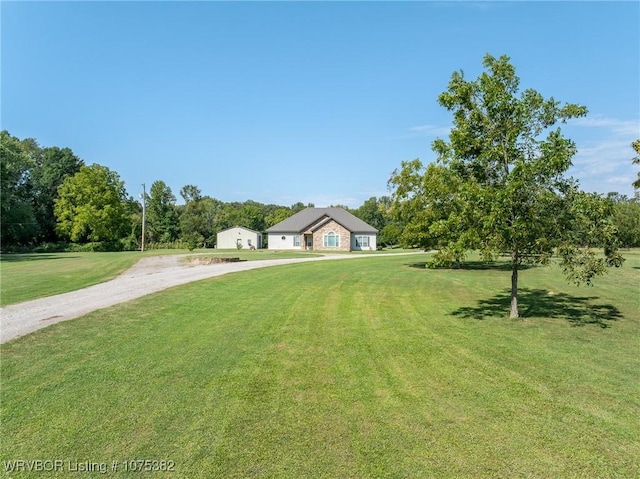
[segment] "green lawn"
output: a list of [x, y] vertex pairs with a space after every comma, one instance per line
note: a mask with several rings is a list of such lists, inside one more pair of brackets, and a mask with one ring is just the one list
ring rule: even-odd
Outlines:
[[135, 264], [141, 257], [141, 253], [137, 252], [118, 253], [51, 253], [17, 254], [2, 254], [0, 258], [0, 304], [5, 305], [75, 290], [111, 279]]
[[[567, 285], [557, 268], [531, 268], [521, 273], [521, 320], [508, 320], [509, 271], [476, 264], [465, 270], [430, 270], [423, 267], [426, 256], [382, 257], [290, 265], [235, 274], [181, 286], [50, 327], [0, 347], [2, 383], [1, 468], [6, 460], [60, 459], [108, 463], [138, 459], [174, 461], [175, 472], [137, 475], [174, 478], [215, 477], [333, 478], [338, 477], [443, 477], [628, 478], [640, 476], [640, 354], [640, 253], [628, 253], [625, 266], [585, 289]], [[127, 476], [121, 463], [114, 477]], [[34, 477], [28, 473], [16, 473], [10, 477]]]
[[[104, 253], [46, 253], [24, 254], [3, 254], [0, 258], [0, 305], [6, 305], [72, 291], [110, 280], [132, 266], [143, 257], [149, 256], [175, 254], [188, 254], [188, 250], [152, 250], [144, 253], [136, 252]], [[266, 250], [252, 251], [216, 250], [196, 250], [189, 254], [214, 256], [239, 257], [244, 260], [273, 259], [307, 256], [314, 256], [313, 254], [292, 252], [270, 252]]]
[[193, 258], [239, 258], [243, 261], [247, 261], [296, 258], [315, 257], [322, 256], [323, 253], [302, 251], [272, 251], [264, 249], [256, 250], [248, 250], [244, 249], [240, 250], [235, 249], [216, 249], [212, 250], [201, 250], [187, 256], [187, 262]]

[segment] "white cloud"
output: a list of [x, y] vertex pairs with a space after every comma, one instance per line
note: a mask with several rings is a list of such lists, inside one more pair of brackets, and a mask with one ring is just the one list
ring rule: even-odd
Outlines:
[[[383, 196], [389, 196], [390, 192], [372, 188], [367, 188], [359, 190], [353, 191], [353, 195], [330, 194], [318, 192], [311, 192], [305, 195], [300, 199], [295, 201], [300, 201], [304, 204], [312, 203], [317, 207], [328, 207], [332, 205], [343, 205], [353, 209], [357, 208], [363, 205], [365, 201], [373, 197], [379, 198]], [[283, 204], [293, 204], [293, 202], [287, 203]]]
[[350, 208], [356, 208], [362, 204], [362, 202], [351, 196], [331, 195], [317, 194], [313, 195], [313, 193], [301, 201], [306, 204], [313, 203], [317, 207], [328, 207], [332, 205], [342, 205], [346, 206]]
[[593, 128], [601, 128], [609, 130], [612, 134], [619, 135], [640, 137], [640, 122], [637, 120], [619, 120], [598, 115], [592, 117], [579, 118], [571, 121], [571, 125]]
[[628, 166], [633, 153], [630, 147], [630, 142], [624, 140], [608, 139], [604, 139], [598, 142], [586, 142], [583, 147], [578, 143], [578, 151], [574, 159], [574, 165], [583, 167], [593, 174], [610, 172], [621, 166]]
[[608, 184], [619, 185], [627, 185], [632, 183], [635, 179], [635, 177], [631, 175], [626, 175], [628, 176], [618, 176], [608, 177], [606, 181]]
[[582, 118], [571, 121], [568, 127], [577, 134], [568, 136], [576, 141], [578, 151], [573, 160], [574, 166], [570, 172], [579, 179], [583, 189], [602, 193], [617, 191], [624, 194], [632, 194], [631, 184], [635, 177], [636, 168], [630, 163], [634, 154], [630, 143], [640, 137], [640, 120], [621, 120], [598, 115], [589, 118]]
[[349, 208], [356, 208], [362, 205], [364, 200], [351, 196], [325, 194], [324, 193], [304, 193], [300, 197], [286, 196], [282, 196], [274, 198], [272, 201], [279, 205], [290, 206], [300, 201], [303, 205], [312, 204], [316, 207], [328, 207], [332, 205], [343, 205]]
[[427, 136], [429, 137], [436, 136], [449, 135], [451, 128], [450, 126], [443, 126], [427, 125], [429, 124], [412, 127], [411, 126], [410, 131], [415, 134], [419, 134], [421, 136]]
[[392, 137], [393, 140], [407, 140], [419, 138], [426, 138], [447, 137], [451, 130], [451, 126], [441, 126], [427, 124], [410, 127], [407, 133]]

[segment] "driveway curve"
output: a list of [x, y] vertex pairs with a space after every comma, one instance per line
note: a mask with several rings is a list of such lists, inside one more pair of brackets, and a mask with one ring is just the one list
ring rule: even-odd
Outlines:
[[[301, 258], [262, 260], [204, 265], [193, 265], [181, 261], [186, 255], [156, 256], [144, 258], [131, 268], [112, 280], [75, 291], [24, 302], [0, 308], [0, 343], [4, 343], [56, 323], [80, 317], [93, 311], [124, 302], [178, 285], [235, 272], [267, 267], [313, 261], [338, 260], [384, 256], [384, 254], [372, 255], [326, 254], [328, 255]], [[417, 253], [393, 253], [392, 255]]]

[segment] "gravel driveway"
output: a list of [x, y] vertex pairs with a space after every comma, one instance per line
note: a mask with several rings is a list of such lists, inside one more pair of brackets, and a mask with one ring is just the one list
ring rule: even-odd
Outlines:
[[312, 261], [373, 257], [373, 255], [328, 254], [328, 255], [305, 258], [262, 260], [204, 265], [193, 265], [183, 262], [184, 255], [156, 256], [144, 258], [115, 279], [79, 290], [7, 306], [0, 309], [0, 343], [4, 343], [55, 323], [76, 318], [93, 311], [127, 301], [174, 286], [229, 273], [265, 267]]

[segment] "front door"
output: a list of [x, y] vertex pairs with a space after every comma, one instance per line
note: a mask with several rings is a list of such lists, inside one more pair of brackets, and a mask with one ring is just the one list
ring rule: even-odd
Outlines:
[[313, 236], [311, 235], [305, 235], [306, 247], [307, 250], [313, 250]]

